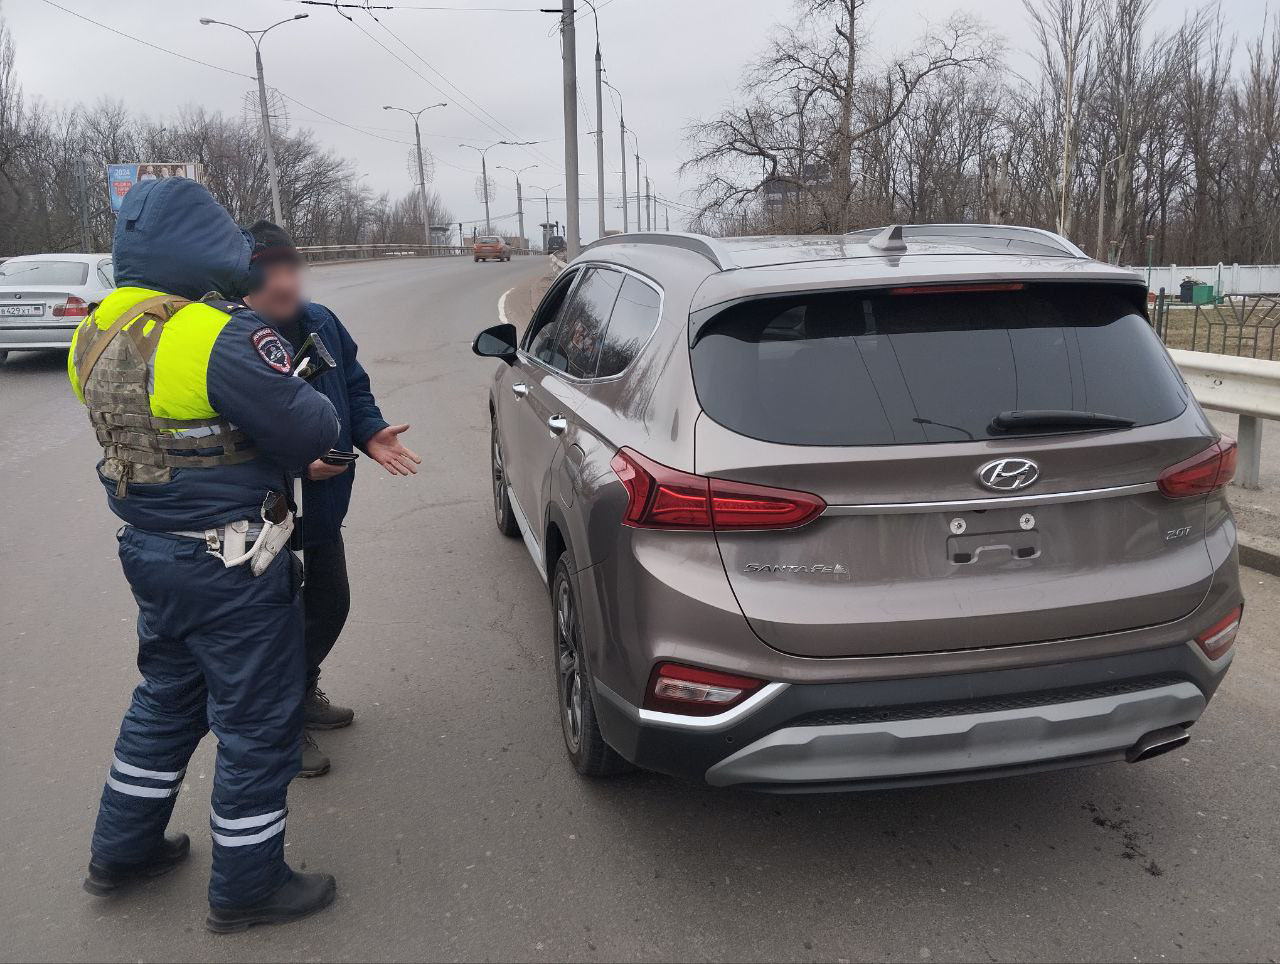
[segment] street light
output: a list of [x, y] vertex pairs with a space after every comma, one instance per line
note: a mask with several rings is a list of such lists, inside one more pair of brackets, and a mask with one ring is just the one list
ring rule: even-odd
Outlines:
[[274, 218], [277, 224], [285, 226], [281, 206], [277, 171], [267, 104], [263, 65], [260, 49], [261, 41], [269, 31], [283, 24], [297, 20], [306, 19], [309, 15], [305, 13], [300, 13], [259, 30], [248, 30], [233, 24], [205, 17], [198, 21], [203, 25], [223, 25], [239, 31], [249, 37], [254, 45], [263, 144], [268, 168]]
[[555, 187], [543, 187], [536, 185], [530, 185], [531, 188], [544, 193], [544, 202], [545, 208], [543, 230], [543, 248], [546, 250], [550, 223], [549, 204], [549, 193]]
[[493, 143], [483, 149], [470, 144], [459, 144], [460, 148], [473, 149], [481, 154], [482, 162], [482, 180], [484, 192], [484, 200], [486, 215], [486, 233], [492, 233], [490, 213], [489, 184], [487, 176], [487, 152], [497, 146], [530, 146], [539, 142], [515, 142], [504, 140]]
[[[625, 113], [622, 93], [611, 83], [606, 78], [601, 81], [617, 94], [619, 101], [620, 133], [621, 185], [623, 224], [623, 233], [627, 233], [629, 226], [628, 221], [629, 217], [627, 195], [627, 176], [626, 135], [628, 131], [625, 122]], [[637, 231], [640, 226], [637, 222]]]
[[518, 169], [500, 165], [499, 169], [513, 173], [516, 177], [516, 181], [519, 227], [519, 236], [522, 243], [526, 242], [525, 231], [522, 192], [520, 177], [522, 172], [532, 169], [537, 168], [538, 164], [532, 164]]
[[399, 111], [408, 114], [413, 118], [419, 180], [421, 211], [424, 230], [424, 243], [429, 246], [431, 242], [428, 205], [419, 121], [421, 114], [430, 109], [449, 106], [445, 103], [441, 102], [414, 111], [404, 108], [388, 105], [383, 106], [384, 111]]

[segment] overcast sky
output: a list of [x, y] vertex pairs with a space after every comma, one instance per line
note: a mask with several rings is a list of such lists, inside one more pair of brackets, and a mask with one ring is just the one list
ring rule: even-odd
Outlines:
[[[369, 187], [399, 195], [411, 189], [412, 126], [408, 116], [380, 110], [387, 103], [415, 108], [445, 100], [450, 105], [423, 116], [424, 143], [435, 159], [434, 186], [460, 221], [484, 217], [476, 190], [479, 156], [459, 143], [483, 146], [502, 139], [545, 141], [534, 148], [498, 146], [487, 154], [497, 189], [494, 217], [515, 212], [514, 176], [496, 167], [536, 165], [521, 180], [551, 189], [551, 219], [563, 220], [563, 125], [560, 46], [555, 16], [535, 12], [557, 0], [404, 0], [402, 8], [346, 19], [333, 9], [287, 0], [57, 0], [58, 4], [155, 45], [252, 76], [252, 48], [247, 38], [225, 27], [199, 25], [199, 17], [214, 17], [255, 29], [303, 11], [310, 18], [278, 28], [263, 43], [266, 81], [294, 99], [362, 130], [351, 130], [290, 102], [290, 126], [313, 128], [326, 145], [354, 160]], [[692, 117], [711, 115], [734, 95], [743, 65], [759, 51], [774, 24], [792, 17], [792, 0], [597, 0], [606, 75], [624, 94], [627, 125], [638, 132], [640, 150], [658, 194], [688, 202], [690, 184], [681, 182], [676, 170], [684, 156], [683, 129]], [[69, 15], [45, 0], [0, 0], [18, 46], [18, 77], [28, 94], [61, 105], [114, 97], [157, 119], [193, 103], [230, 114], [240, 114], [253, 80], [181, 60]], [[930, 22], [941, 22], [957, 9], [973, 12], [997, 27], [1013, 50], [1029, 48], [1030, 37], [1021, 0], [868, 0], [874, 55], [887, 60], [911, 47]], [[595, 198], [593, 62], [594, 32], [588, 8], [579, 4], [585, 15], [578, 26], [582, 195]], [[1225, 16], [1242, 41], [1257, 35], [1267, 0], [1221, 0]], [[606, 192], [615, 197], [619, 191], [618, 117], [606, 99]], [[1184, 0], [1158, 0], [1159, 25], [1177, 24], [1197, 4]], [[542, 193], [527, 187], [526, 234], [536, 234], [543, 209]], [[583, 205], [583, 240], [595, 237], [595, 209]], [[610, 228], [622, 226], [616, 200], [605, 209]], [[400, 0], [370, 0], [376, 6], [400, 4]], [[515, 219], [499, 222], [514, 232]]]

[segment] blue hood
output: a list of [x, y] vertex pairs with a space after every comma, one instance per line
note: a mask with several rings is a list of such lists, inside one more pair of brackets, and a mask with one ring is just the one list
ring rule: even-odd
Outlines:
[[136, 183], [124, 198], [112, 240], [115, 284], [154, 289], [196, 300], [213, 291], [234, 300], [249, 292], [252, 240], [203, 186], [188, 178], [172, 177]]

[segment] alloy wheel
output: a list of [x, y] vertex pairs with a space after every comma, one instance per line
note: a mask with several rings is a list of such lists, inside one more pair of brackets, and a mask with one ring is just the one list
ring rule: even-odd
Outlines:
[[558, 686], [563, 727], [566, 741], [571, 752], [577, 752], [581, 743], [583, 719], [583, 684], [579, 654], [577, 621], [571, 592], [567, 581], [562, 581], [558, 584], [556, 604], [556, 631]]

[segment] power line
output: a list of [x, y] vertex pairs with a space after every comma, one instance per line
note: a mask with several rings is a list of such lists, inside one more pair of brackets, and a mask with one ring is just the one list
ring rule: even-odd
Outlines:
[[[477, 116], [464, 104], [458, 105], [470, 116], [499, 134], [501, 138], [511, 137], [516, 140], [524, 139], [519, 134], [493, 114], [445, 75], [378, 18], [370, 14], [371, 18], [390, 36], [459, 96], [493, 121], [492, 124]], [[525, 145], [521, 145], [527, 153], [544, 163], [555, 164], [542, 152]], [[451, 96], [434, 83], [406, 63], [405, 65], [426, 82], [446, 96]]]
[[415, 4], [384, 4], [378, 5], [367, 3], [337, 2], [330, 0], [291, 0], [294, 2], [305, 5], [326, 7], [338, 9], [352, 9], [360, 11], [380, 10], [385, 11], [473, 12], [495, 12], [540, 13], [540, 9], [521, 7], [470, 6], [419, 5]]
[[189, 56], [132, 35], [50, 0], [43, 0], [46, 4], [73, 16], [117, 35], [186, 61], [210, 68], [239, 77], [250, 80], [256, 79], [253, 75], [249, 75], [215, 64]]

